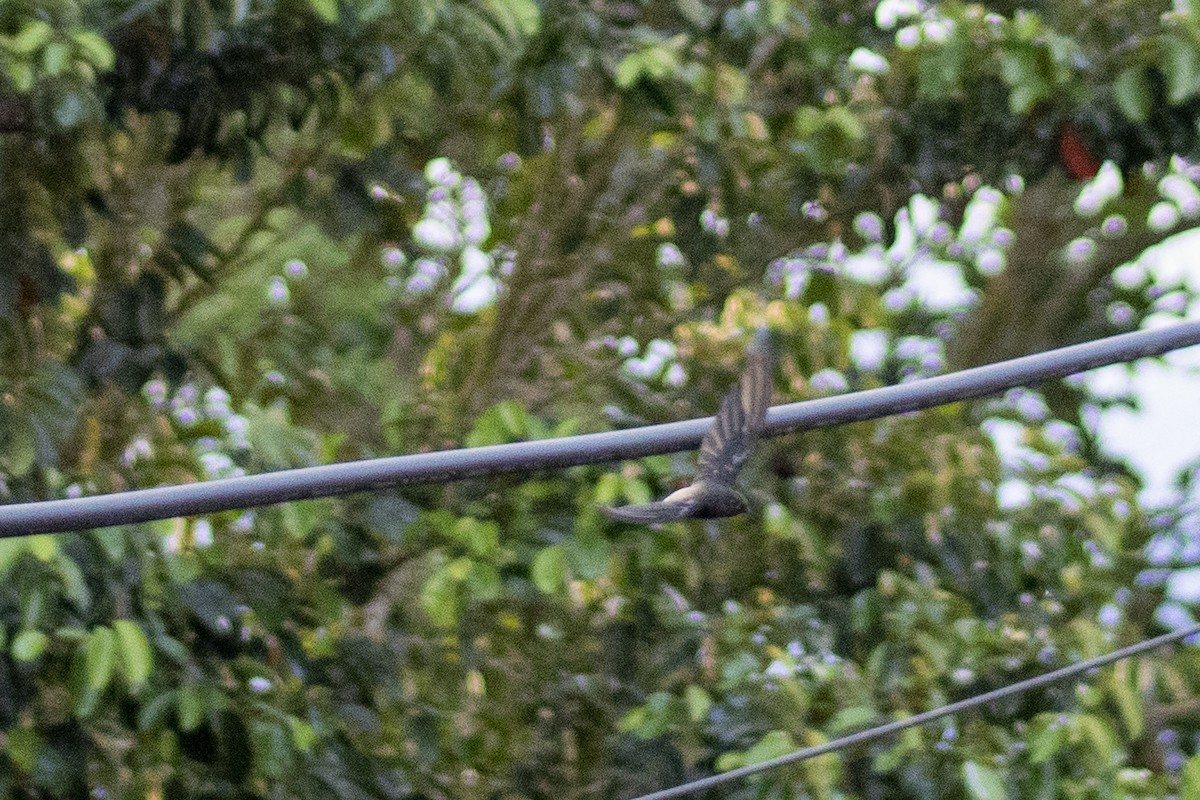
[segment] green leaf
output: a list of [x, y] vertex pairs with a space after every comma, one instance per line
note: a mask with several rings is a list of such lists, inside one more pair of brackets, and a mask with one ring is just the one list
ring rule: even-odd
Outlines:
[[90, 63], [99, 70], [104, 71], [111, 70], [115, 64], [115, 55], [112, 47], [106, 39], [91, 31], [82, 30], [71, 33], [70, 38], [79, 49], [84, 59]]
[[187, 267], [203, 276], [207, 273], [207, 269], [216, 247], [203, 230], [185, 221], [177, 221], [168, 228], [166, 237], [170, 247]]
[[106, 688], [111, 679], [116, 660], [116, 640], [112, 629], [106, 626], [98, 626], [92, 629], [86, 646], [85, 657], [85, 673], [88, 687], [98, 691]]
[[443, 567], [428, 578], [422, 588], [420, 595], [420, 601], [423, 609], [434, 624], [443, 627], [451, 627], [457, 622], [459, 585], [451, 576], [447, 568]]
[[6, 732], [6, 741], [5, 754], [20, 770], [30, 775], [34, 774], [37, 768], [39, 754], [43, 747], [43, 741], [32, 727], [15, 726]]
[[153, 650], [148, 639], [140, 625], [133, 620], [119, 619], [113, 622], [113, 628], [115, 633], [125, 680], [128, 686], [135, 692], [145, 684], [151, 674], [154, 664]]
[[600, 533], [600, 529], [593, 524], [582, 527], [566, 544], [569, 561], [573, 573], [583, 580], [596, 580], [607, 573], [612, 544]]
[[55, 560], [55, 566], [63, 585], [67, 597], [78, 609], [85, 610], [91, 605], [91, 591], [81, 569], [74, 559], [65, 555]]
[[57, 540], [53, 536], [46, 534], [39, 534], [28, 538], [27, 540], [29, 551], [36, 558], [44, 563], [48, 563], [58, 557], [60, 551]]
[[27, 93], [33, 88], [35, 73], [32, 64], [26, 61], [18, 61], [14, 59], [3, 65], [14, 87], [18, 93]]
[[5, 575], [17, 559], [29, 550], [29, 537], [22, 538], [10, 538], [0, 539], [0, 576]]
[[632, 733], [642, 739], [654, 739], [666, 733], [670, 728], [677, 704], [675, 698], [667, 692], [659, 691], [648, 696], [645, 703], [627, 713], [620, 723], [621, 730]]
[[613, 505], [621, 495], [623, 479], [621, 475], [616, 473], [607, 473], [599, 477], [595, 485], [594, 496], [596, 504], [606, 506]]
[[554, 545], [543, 549], [534, 557], [530, 570], [531, 578], [538, 589], [547, 594], [553, 594], [566, 584], [566, 560], [561, 547]]
[[261, 719], [255, 719], [248, 725], [256, 769], [265, 776], [274, 779], [282, 778], [290, 772], [294, 763], [294, 752], [291, 747], [291, 733], [276, 723]]
[[1110, 676], [1108, 688], [1110, 694], [1115, 700], [1124, 726], [1131, 740], [1142, 736], [1145, 720], [1142, 695], [1137, 686], [1136, 673], [1136, 662], [1124, 661], [1115, 665]]
[[27, 55], [39, 49], [49, 42], [53, 34], [53, 30], [49, 24], [42, 20], [33, 20], [24, 26], [20, 32], [12, 39], [10, 46], [12, 52], [19, 54]]
[[195, 730], [203, 722], [205, 710], [203, 700], [200, 693], [196, 687], [186, 685], [180, 688], [176, 700], [176, 704], [180, 729], [185, 732]]
[[648, 712], [644, 706], [639, 706], [632, 709], [624, 715], [618, 724], [619, 730], [626, 733], [635, 733], [646, 724], [648, 717]]
[[458, 583], [466, 580], [474, 563], [469, 557], [460, 557], [446, 565], [443, 570], [451, 580]]
[[19, 477], [26, 475], [33, 467], [36, 457], [36, 436], [34, 428], [29, 418], [23, 415], [11, 418], [7, 438], [7, 445], [0, 455], [0, 463], [12, 477]]
[[828, 732], [835, 735], [863, 728], [870, 724], [878, 717], [878, 713], [873, 708], [865, 706], [853, 706], [839, 710], [829, 722], [826, 727]]
[[713, 18], [718, 12], [700, 0], [675, 0], [676, 8], [685, 19], [696, 29], [703, 30], [711, 24]]
[[845, 139], [851, 142], [857, 142], [863, 140], [867, 134], [866, 127], [856, 114], [845, 106], [833, 106], [825, 112], [825, 125], [836, 130]]
[[1200, 92], [1200, 54], [1192, 43], [1184, 39], [1168, 35], [1163, 42], [1166, 58], [1160, 63], [1167, 81], [1169, 102], [1173, 105], [1181, 104], [1196, 94]]
[[753, 746], [745, 752], [744, 763], [748, 765], [760, 763], [774, 759], [792, 752], [798, 748], [788, 731], [776, 730], [769, 733]]
[[614, 77], [616, 84], [619, 88], [629, 88], [640, 78], [644, 68], [644, 55], [640, 52], [635, 52], [627, 55], [619, 62], [616, 68]]
[[181, 603], [216, 637], [226, 637], [239, 623], [241, 617], [240, 602], [225, 585], [215, 581], [199, 579], [180, 584], [176, 587]]
[[684, 698], [689, 719], [696, 723], [702, 722], [707, 716], [712, 705], [711, 697], [704, 689], [696, 685], [692, 684], [685, 689]]
[[174, 690], [170, 690], [155, 696], [147, 702], [143, 703], [138, 714], [137, 729], [143, 731], [158, 727], [166, 721], [169, 710], [177, 704], [178, 692]]
[[[894, 746], [876, 756], [873, 760], [873, 768], [880, 772], [890, 772], [899, 768], [916, 754], [925, 752], [929, 749], [924, 740], [925, 734], [919, 727], [906, 729], [898, 738]], [[902, 718], [909, 716], [902, 712], [897, 717]]]
[[1040, 100], [1049, 94], [1050, 86], [1042, 70], [1042, 64], [1039, 51], [1027, 46], [1020, 46], [1007, 48], [1000, 55], [1002, 77], [1010, 88], [1009, 107], [1013, 114], [1023, 114]]
[[191, 655], [184, 644], [177, 639], [160, 632], [154, 639], [155, 647], [178, 666], [186, 667], [192, 664]]
[[1044, 714], [1037, 717], [1033, 722], [1028, 740], [1030, 761], [1035, 764], [1043, 763], [1055, 755], [1066, 742], [1068, 732], [1065, 725], [1061, 724], [1057, 719], [1057, 715]]
[[528, 414], [522, 406], [512, 401], [506, 401], [498, 404], [494, 407], [496, 412], [506, 431], [511, 435], [518, 438], [526, 436], [528, 425]]
[[339, 10], [337, 0], [309, 0], [310, 6], [317, 15], [325, 22], [331, 24], [337, 23], [339, 19]]
[[1092, 714], [1079, 714], [1074, 717], [1073, 735], [1072, 740], [1084, 742], [1089, 753], [1101, 764], [1111, 764], [1116, 755], [1117, 747], [1117, 736], [1110, 726], [1101, 718]]
[[502, 589], [501, 580], [497, 569], [492, 565], [478, 562], [474, 562], [466, 578], [466, 585], [471, 597], [475, 600], [482, 601], [490, 601], [500, 597]]
[[356, 5], [357, 16], [362, 23], [370, 23], [380, 19], [384, 18], [391, 13], [391, 3], [387, 0], [360, 0]]
[[1115, 519], [1093, 512], [1089, 512], [1084, 515], [1083, 523], [1087, 529], [1106, 552], [1119, 552], [1121, 548], [1121, 541], [1123, 532], [1121, 524]]
[[956, 38], [949, 43], [935, 50], [923, 52], [918, 64], [918, 94], [922, 97], [937, 100], [941, 100], [959, 89], [963, 79], [963, 74], [968, 66], [969, 50], [960, 39]]
[[649, 487], [646, 482], [634, 477], [621, 477], [621, 483], [622, 493], [624, 497], [629, 504], [642, 504], [650, 502], [654, 498]]
[[368, 508], [367, 516], [368, 522], [372, 528], [381, 532], [388, 540], [398, 543], [403, 542], [405, 533], [409, 525], [416, 521], [419, 516], [419, 510], [411, 503], [399, 497], [389, 497], [385, 496], [374, 499]]
[[745, 759], [743, 753], [733, 752], [727, 752], [720, 755], [715, 762], [715, 767], [718, 772], [725, 772], [745, 766]]
[[452, 531], [452, 536], [459, 541], [467, 545], [471, 553], [476, 556], [485, 557], [492, 555], [497, 550], [499, 539], [499, 526], [493, 521], [482, 521], [468, 517], [457, 520]]
[[17, 634], [12, 643], [11, 650], [14, 659], [20, 662], [27, 662], [35, 660], [41, 656], [49, 641], [48, 636], [40, 630], [32, 629], [24, 629]]
[[1125, 117], [1133, 121], [1145, 122], [1151, 110], [1152, 92], [1145, 66], [1140, 65], [1127, 68], [1120, 73], [1113, 84], [1113, 91], [1118, 106]]
[[532, 36], [538, 32], [541, 20], [539, 6], [532, 0], [485, 0], [487, 9], [500, 26], [510, 38], [526, 38]]
[[119, 528], [109, 528], [96, 531], [90, 535], [105, 554], [110, 564], [119, 564], [126, 555], [126, 537], [124, 531]]
[[313, 726], [306, 722], [295, 717], [288, 717], [288, 725], [294, 747], [301, 752], [309, 752], [319, 738]]
[[1043, 84], [1022, 84], [1013, 88], [1009, 96], [1009, 110], [1016, 115], [1023, 115], [1029, 111], [1042, 99], [1048, 94]]
[[835, 274], [817, 270], [811, 273], [811, 278], [802, 295], [801, 302], [808, 306], [816, 303], [822, 303], [831, 308], [836, 308], [841, 304], [842, 283]]
[[1181, 770], [1180, 781], [1180, 800], [1200, 800], [1200, 754], [1189, 758]]
[[49, 44], [42, 53], [43, 66], [46, 73], [51, 76], [57, 76], [62, 74], [70, 64], [71, 58], [70, 48], [63, 42], [57, 41]]
[[94, 688], [86, 684], [76, 687], [76, 700], [74, 709], [77, 717], [81, 719], [86, 719], [92, 717], [100, 707], [104, 694], [102, 690]]
[[962, 765], [963, 779], [970, 796], [976, 800], [1007, 800], [1008, 795], [1001, 774], [995, 770], [973, 761], [968, 761]]
[[526, 410], [520, 404], [510, 401], [504, 401], [489, 408], [480, 415], [472, 431], [466, 438], [465, 442], [468, 447], [477, 447], [523, 440], [529, 437], [530, 419]]

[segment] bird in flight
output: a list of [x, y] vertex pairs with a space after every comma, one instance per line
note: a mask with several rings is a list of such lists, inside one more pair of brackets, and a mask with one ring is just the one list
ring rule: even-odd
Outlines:
[[772, 392], [772, 357], [766, 329], [759, 329], [748, 351], [747, 364], [737, 385], [726, 394], [712, 423], [701, 443], [698, 473], [693, 483], [666, 496], [662, 501], [602, 509], [607, 516], [619, 521], [644, 524], [668, 522], [690, 517], [704, 519], [734, 516], [747, 510], [746, 501], [734, 487], [735, 479], [748, 457], [764, 423]]

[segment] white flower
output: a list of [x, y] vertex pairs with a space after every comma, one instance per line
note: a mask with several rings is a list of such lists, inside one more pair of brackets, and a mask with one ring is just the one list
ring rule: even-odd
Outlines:
[[1150, 228], [1159, 232], [1165, 232], [1178, 224], [1180, 217], [1179, 209], [1172, 202], [1160, 201], [1153, 206], [1148, 215], [1147, 223]]
[[197, 520], [194, 524], [192, 532], [192, 541], [194, 546], [198, 548], [202, 548], [210, 546], [213, 542], [213, 532], [211, 520], [202, 518]]
[[498, 282], [489, 275], [481, 275], [457, 294], [452, 304], [452, 309], [458, 313], [474, 313], [490, 305], [495, 299], [498, 293]]
[[921, 12], [921, 5], [919, 0], [883, 0], [876, 8], [875, 19], [877, 27], [883, 30], [890, 30], [896, 25], [898, 21], [916, 16]]
[[795, 671], [794, 667], [786, 663], [780, 659], [774, 659], [764, 671], [765, 675], [772, 678], [782, 679], [791, 677]]
[[1191, 218], [1200, 213], [1200, 192], [1194, 184], [1183, 176], [1176, 174], [1171, 174], [1161, 180], [1158, 187], [1161, 194], [1173, 201], [1177, 205], [1184, 216]]
[[413, 228], [413, 237], [420, 245], [429, 250], [438, 251], [447, 251], [453, 249], [458, 243], [458, 235], [451, 227], [441, 220], [430, 218], [426, 218], [419, 221]]
[[838, 371], [831, 369], [824, 369], [811, 376], [810, 380], [810, 384], [814, 390], [825, 392], [836, 393], [845, 392], [848, 388], [848, 382], [844, 376]]
[[1107, 160], [1102, 165], [1096, 176], [1083, 186], [1075, 203], [1075, 211], [1082, 216], [1089, 216], [1099, 212], [1107, 202], [1119, 196], [1123, 190], [1123, 179], [1119, 170], [1113, 162]]
[[975, 193], [965, 209], [963, 220], [959, 233], [959, 238], [966, 242], [975, 242], [982, 241], [986, 235], [990, 233], [995, 226], [998, 213], [999, 193], [985, 192], [983, 188]]
[[407, 262], [407, 257], [401, 249], [394, 247], [388, 247], [383, 250], [381, 257], [384, 264], [391, 269], [395, 269], [403, 266]]
[[1095, 241], [1088, 237], [1077, 237], [1068, 244], [1066, 250], [1068, 263], [1079, 265], [1086, 264], [1094, 257], [1096, 250], [1096, 245]]
[[425, 177], [430, 183], [448, 186], [455, 186], [462, 178], [457, 172], [448, 158], [440, 157], [428, 162], [425, 169]]
[[857, 368], [866, 371], [872, 371], [878, 369], [882, 364], [887, 354], [888, 340], [888, 332], [881, 330], [860, 330], [853, 333], [850, 340], [850, 349], [851, 357]]
[[941, 18], [937, 18], [926, 21], [923, 26], [923, 33], [926, 40], [936, 44], [942, 44], [948, 41], [954, 29], [954, 24], [952, 20]]
[[274, 305], [283, 305], [287, 304], [290, 298], [290, 293], [287, 285], [284, 279], [280, 276], [273, 276], [269, 283], [267, 293], [268, 300]]
[[896, 45], [899, 49], [906, 50], [910, 50], [915, 48], [920, 44], [921, 38], [921, 32], [919, 27], [915, 25], [907, 25], [898, 30], [895, 37]]
[[685, 258], [678, 246], [673, 243], [664, 243], [659, 246], [658, 253], [658, 263], [660, 267], [670, 267], [679, 266], [685, 263]]
[[677, 387], [683, 385], [686, 380], [686, 372], [682, 366], [677, 361], [669, 367], [663, 379], [666, 384], [670, 386]]
[[1004, 255], [1000, 250], [994, 249], [987, 249], [980, 252], [976, 259], [975, 265], [980, 274], [985, 276], [992, 277], [1001, 273], [1005, 266], [1005, 259]]
[[848, 64], [851, 69], [868, 74], [880, 75], [888, 73], [889, 65], [884, 57], [865, 47], [858, 47], [849, 55]]

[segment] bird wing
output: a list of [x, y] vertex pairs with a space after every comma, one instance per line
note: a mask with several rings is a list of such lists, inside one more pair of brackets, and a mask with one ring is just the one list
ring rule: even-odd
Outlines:
[[664, 502], [660, 501], [644, 504], [602, 508], [603, 512], [611, 518], [619, 521], [644, 524], [674, 521], [688, 516], [694, 503], [688, 502]]
[[708, 481], [731, 486], [749, 455], [763, 425], [771, 397], [773, 381], [771, 352], [765, 331], [760, 331], [748, 351], [747, 364], [737, 384], [724, 396], [717, 414], [701, 443], [697, 481]]

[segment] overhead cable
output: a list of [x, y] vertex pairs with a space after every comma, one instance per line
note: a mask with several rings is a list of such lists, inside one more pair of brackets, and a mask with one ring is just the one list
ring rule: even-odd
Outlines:
[[840, 751], [954, 714], [1081, 674], [1114, 662], [1152, 650], [1195, 634], [1200, 634], [1200, 623], [1121, 649], [991, 691], [903, 719], [854, 733], [823, 744], [804, 748], [779, 757], [694, 781], [671, 788], [639, 796], [631, 800], [667, 800], [733, 782], [748, 776], [819, 756]]
[[[70, 531], [263, 506], [290, 501], [388, 489], [404, 484], [451, 481], [491, 474], [553, 469], [630, 459], [695, 449], [712, 421], [711, 417], [630, 429], [536, 441], [414, 454], [317, 466], [197, 483], [0, 507], [0, 536]], [[867, 420], [993, 394], [1017, 386], [1033, 384], [1102, 366], [1149, 356], [1200, 343], [1200, 322], [1187, 322], [1156, 330], [1133, 332], [939, 376], [861, 392], [777, 406], [769, 411], [762, 436], [772, 436], [794, 431]]]

